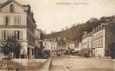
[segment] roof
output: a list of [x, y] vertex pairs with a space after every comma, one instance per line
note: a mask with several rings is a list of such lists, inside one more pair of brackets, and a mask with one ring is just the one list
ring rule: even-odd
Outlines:
[[16, 1], [14, 0], [9, 0], [0, 5], [0, 9], [1, 9], [5, 6], [12, 2], [13, 2], [22, 8], [27, 11], [29, 9], [27, 9], [22, 5]]
[[30, 11], [31, 7], [28, 3], [28, 5], [22, 5], [15, 0], [7, 0], [7, 1], [0, 5], [0, 9], [1, 9], [7, 5], [12, 2], [24, 9], [24, 11], [29, 12], [29, 17], [31, 17], [33, 22], [36, 23], [35, 19], [33, 17], [33, 12]]

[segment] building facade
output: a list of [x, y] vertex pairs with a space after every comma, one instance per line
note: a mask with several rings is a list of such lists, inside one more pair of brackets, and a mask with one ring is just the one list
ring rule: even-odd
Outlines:
[[[79, 48], [81, 46], [81, 51], [84, 49], [91, 49], [91, 55], [98, 57], [101, 57], [110, 56], [111, 51], [110, 48], [112, 46], [110, 46], [113, 41], [112, 40], [113, 37], [111, 37], [112, 35], [112, 33], [109, 29], [111, 28], [108, 28], [108, 24], [106, 23], [101, 23], [100, 25], [94, 28], [93, 27], [93, 31], [88, 33], [86, 32], [84, 32], [84, 34], [82, 38], [81, 45], [79, 45]], [[87, 52], [87, 50], [83, 51], [86, 52]]]
[[66, 50], [74, 50], [76, 46], [75, 43], [76, 42], [66, 42]]
[[84, 33], [84, 34], [82, 38], [82, 48], [80, 49], [91, 48], [92, 48], [92, 43], [91, 42], [92, 38], [91, 33], [85, 32]]
[[41, 57], [41, 55], [43, 47], [43, 36], [42, 38], [43, 34], [41, 29], [36, 29], [35, 32], [35, 58], [37, 58]]
[[80, 48], [81, 46], [81, 51], [80, 52], [83, 56], [90, 57], [92, 53], [91, 51], [92, 49], [92, 43], [91, 39], [92, 41], [92, 36], [90, 32], [89, 33], [85, 31], [82, 37], [82, 40], [80, 44], [79, 42]]
[[34, 31], [36, 28], [36, 26], [35, 21], [33, 17], [33, 13], [32, 13], [30, 5], [22, 5], [16, 1], [14, 0], [7, 0], [7, 1], [1, 4], [0, 7], [0, 43], [1, 43], [7, 39], [9, 37], [7, 36], [12, 36], [16, 35], [16, 36], [18, 40], [21, 44], [22, 48], [20, 53], [20, 57], [22, 55], [25, 55], [24, 59], [25, 58], [34, 58], [34, 48], [35, 44]]
[[78, 46], [79, 54], [81, 54], [82, 44], [82, 42], [79, 42]]
[[53, 56], [56, 54], [56, 53], [58, 49], [57, 46], [58, 48], [57, 41], [53, 40], [45, 40], [43, 41], [44, 51], [48, 51], [52, 57]]
[[[111, 35], [107, 28], [107, 25], [109, 24], [103, 24], [103, 23], [97, 27], [95, 29], [94, 28], [92, 32], [93, 36], [92, 34], [93, 38], [92, 40], [93, 48], [93, 54], [96, 56], [104, 57], [105, 56], [109, 56], [110, 52], [110, 46], [111, 40], [109, 40], [113, 37], [110, 37]], [[109, 32], [109, 36], [108, 34]]]

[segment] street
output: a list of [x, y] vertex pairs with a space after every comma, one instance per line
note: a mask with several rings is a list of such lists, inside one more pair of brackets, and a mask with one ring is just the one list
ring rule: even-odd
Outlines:
[[52, 60], [52, 65], [50, 69], [48, 70], [51, 71], [68, 71], [68, 70], [63, 64], [57, 57], [54, 57]]
[[[110, 59], [98, 58], [93, 58], [95, 57], [91, 58], [85, 58], [77, 56], [67, 56], [63, 55], [58, 57], [53, 57], [52, 60], [52, 64], [48, 71], [115, 71], [115, 65], [114, 67], [115, 61], [115, 60]], [[47, 66], [46, 64], [45, 69]]]
[[115, 61], [114, 61], [107, 59], [92, 58], [88, 58], [74, 57], [69, 57], [71, 58], [65, 57], [64, 58], [62, 57], [60, 58], [59, 59], [63, 62], [61, 63], [65, 63], [64, 64], [69, 70], [70, 71], [115, 71], [115, 65], [114, 67], [115, 62]]

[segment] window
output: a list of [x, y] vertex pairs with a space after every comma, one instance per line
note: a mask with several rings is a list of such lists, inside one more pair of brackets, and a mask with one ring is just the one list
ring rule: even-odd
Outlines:
[[16, 71], [19, 71], [18, 67], [17, 69], [16, 67]]
[[46, 45], [46, 43], [43, 44]]
[[96, 40], [98, 38], [98, 34], [96, 34]]
[[5, 30], [4, 33], [4, 41], [7, 37], [6, 31]]
[[10, 12], [14, 12], [14, 5], [12, 3], [10, 6]]
[[89, 42], [89, 39], [87, 39], [87, 42]]
[[66, 45], [69, 46], [69, 44]]
[[50, 44], [53, 45], [53, 42]]
[[9, 18], [10, 17], [6, 16], [4, 18], [4, 24], [7, 25], [9, 24]]
[[100, 40], [98, 40], [99, 45], [98, 43], [99, 46], [100, 44]]
[[101, 33], [99, 33], [99, 38], [101, 35]]
[[20, 39], [20, 31], [14, 31], [15, 34], [17, 39]]
[[89, 48], [89, 44], [87, 44], [87, 48]]
[[20, 35], [19, 33], [20, 36], [20, 39], [23, 39], [23, 31], [20, 31]]
[[103, 36], [103, 32], [101, 32], [101, 36]]
[[32, 49], [32, 55], [34, 55], [34, 49]]
[[93, 38], [95, 41], [95, 34]]
[[103, 39], [101, 39], [100, 44], [103, 44]]
[[14, 19], [14, 24], [19, 25], [21, 25], [21, 16], [15, 16]]

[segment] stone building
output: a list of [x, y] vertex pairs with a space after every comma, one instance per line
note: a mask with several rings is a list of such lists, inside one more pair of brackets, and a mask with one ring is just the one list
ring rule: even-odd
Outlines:
[[0, 7], [0, 43], [1, 43], [6, 40], [8, 36], [12, 36], [16, 35], [16, 36], [18, 40], [21, 44], [22, 48], [21, 51], [21, 55], [19, 56], [24, 55], [25, 55], [26, 58], [34, 58], [34, 50], [35, 44], [34, 31], [36, 28], [36, 24], [34, 23], [36, 23], [33, 17], [33, 14], [31, 10], [31, 6], [29, 5], [22, 5], [15, 0], [7, 0], [7, 1], [1, 4]]

